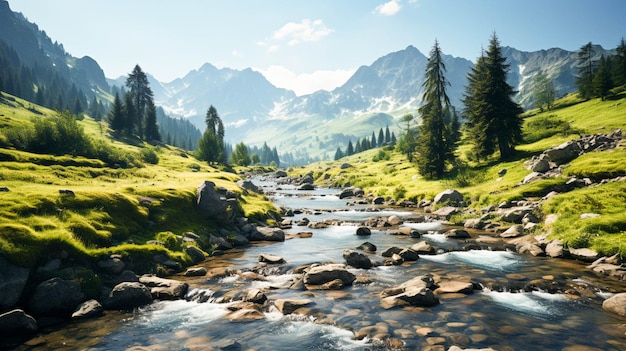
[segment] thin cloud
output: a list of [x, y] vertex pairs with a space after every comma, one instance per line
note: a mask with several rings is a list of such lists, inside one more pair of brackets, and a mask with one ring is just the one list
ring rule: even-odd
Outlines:
[[289, 45], [293, 46], [302, 42], [313, 41], [317, 41], [333, 32], [333, 30], [327, 27], [322, 20], [316, 20], [312, 21], [308, 19], [304, 19], [300, 23], [292, 22], [287, 23], [273, 34], [272, 39], [279, 41], [287, 41]]
[[390, 0], [390, 1], [380, 5], [375, 8], [374, 12], [384, 15], [388, 16], [392, 16], [399, 12], [402, 6], [400, 5], [400, 1], [398, 0]]
[[319, 70], [312, 73], [305, 73], [297, 74], [283, 66], [277, 65], [273, 65], [264, 69], [254, 68], [259, 72], [265, 76], [272, 84], [278, 87], [288, 89], [294, 91], [299, 96], [309, 94], [319, 90], [325, 90], [330, 91], [343, 84], [354, 74], [355, 70]]

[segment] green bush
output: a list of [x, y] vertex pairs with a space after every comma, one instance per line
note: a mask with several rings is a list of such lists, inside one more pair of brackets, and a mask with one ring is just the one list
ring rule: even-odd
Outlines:
[[373, 162], [386, 161], [390, 160], [391, 157], [390, 154], [383, 149], [379, 149], [377, 153], [373, 158]]
[[556, 115], [551, 114], [547, 116], [536, 117], [526, 123], [523, 129], [523, 138], [526, 143], [531, 143], [559, 134], [561, 134], [565, 136], [577, 133], [577, 132], [569, 123], [562, 120]]
[[182, 250], [181, 242], [176, 235], [171, 232], [161, 232], [156, 234], [155, 239], [164, 243], [165, 243], [165, 247], [173, 251], [178, 251]]
[[144, 148], [140, 150], [141, 159], [145, 162], [151, 164], [158, 164], [159, 160], [159, 158], [154, 148]]

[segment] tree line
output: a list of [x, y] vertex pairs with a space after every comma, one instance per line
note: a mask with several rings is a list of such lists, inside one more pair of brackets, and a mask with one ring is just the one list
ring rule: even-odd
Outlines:
[[151, 142], [156, 141], [161, 142], [161, 137], [157, 123], [157, 115], [152, 92], [146, 75], [142, 70], [140, 66], [136, 65], [133, 70], [128, 76], [125, 84], [129, 91], [124, 94], [123, 99], [116, 92], [113, 104], [108, 116], [109, 127], [121, 136], [125, 136], [129, 137], [135, 135], [141, 139]]
[[339, 146], [337, 149], [334, 156], [334, 160], [338, 160], [343, 157], [352, 155], [364, 151], [375, 148], [380, 147], [387, 145], [395, 145], [396, 141], [396, 137], [394, 132], [390, 132], [388, 125], [383, 132], [383, 128], [380, 128], [378, 133], [378, 138], [373, 130], [371, 137], [365, 137], [358, 140], [354, 145], [350, 139], [344, 152]]
[[61, 75], [58, 67], [54, 66], [49, 62], [36, 61], [31, 65], [22, 62], [17, 52], [3, 41], [0, 40], [0, 90], [51, 109], [62, 110], [67, 110], [74, 114], [85, 112], [89, 105], [87, 97], [82, 90], [65, 78], [70, 75]]
[[576, 83], [580, 97], [586, 100], [593, 98], [600, 98], [604, 101], [610, 94], [612, 88], [626, 85], [626, 41], [623, 37], [615, 50], [616, 55], [601, 55], [598, 59], [593, 44], [589, 42], [581, 47], [577, 53], [578, 65], [578, 74], [576, 78]]

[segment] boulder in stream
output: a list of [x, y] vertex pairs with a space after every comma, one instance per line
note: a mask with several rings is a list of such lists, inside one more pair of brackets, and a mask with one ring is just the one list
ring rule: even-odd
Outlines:
[[369, 269], [373, 266], [372, 262], [366, 255], [355, 251], [349, 250], [345, 250], [343, 253], [343, 257], [346, 261], [347, 264], [355, 268]]
[[612, 313], [622, 316], [626, 317], [626, 293], [619, 293], [605, 300], [602, 305], [603, 310]]
[[[338, 279], [342, 286], [349, 286], [356, 280], [356, 276], [347, 270], [343, 264], [327, 264], [325, 265], [321, 265], [310, 267], [304, 276], [304, 283], [307, 289], [311, 290], [329, 288], [338, 288], [334, 281]], [[333, 284], [323, 286], [326, 284], [333, 282]]]
[[152, 303], [153, 299], [149, 288], [138, 282], [124, 282], [115, 286], [111, 291], [108, 296], [103, 302], [103, 306], [107, 309], [129, 310]]
[[27, 314], [21, 309], [16, 309], [11, 311], [0, 314], [0, 335], [4, 335], [11, 336], [18, 335], [27, 334], [35, 332], [38, 328], [36, 320], [31, 316]]

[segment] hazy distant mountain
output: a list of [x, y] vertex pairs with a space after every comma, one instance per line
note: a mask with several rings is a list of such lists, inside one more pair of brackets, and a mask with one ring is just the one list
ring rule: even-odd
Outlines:
[[[415, 113], [422, 100], [422, 88], [427, 57], [412, 45], [402, 50], [385, 55], [368, 66], [362, 66], [341, 86], [331, 91], [322, 90], [303, 96], [297, 96], [291, 91], [276, 88], [258, 73], [248, 69], [241, 71], [226, 68], [220, 69], [208, 64], [170, 83], [158, 83], [159, 88], [154, 90], [156, 99], [166, 110], [178, 115], [190, 118], [203, 130], [204, 113], [210, 104], [214, 105], [227, 125], [227, 138], [232, 142], [244, 141], [248, 144], [261, 144], [265, 142], [278, 147], [280, 152], [294, 152], [322, 157], [331, 157], [337, 147], [345, 148], [347, 141], [369, 136], [372, 132], [388, 126], [395, 128], [400, 117], [406, 113]], [[532, 107], [532, 79], [542, 69], [554, 83], [559, 96], [576, 90], [575, 79], [577, 67], [576, 53], [556, 48], [532, 52], [525, 52], [504, 46], [503, 51], [510, 66], [509, 83], [518, 90], [517, 101], [525, 108]], [[447, 70], [446, 77], [450, 83], [448, 93], [453, 104], [460, 110], [468, 72], [474, 66], [471, 60], [443, 55]], [[596, 55], [610, 53], [596, 45]]]
[[[296, 158], [331, 158], [338, 147], [345, 148], [349, 140], [356, 141], [388, 126], [397, 130], [399, 119], [406, 113], [415, 113], [422, 100], [422, 88], [427, 57], [412, 45], [402, 50], [385, 55], [369, 65], [363, 65], [342, 85], [330, 91], [321, 90], [299, 97], [292, 91], [275, 87], [263, 75], [250, 69], [238, 70], [227, 68], [219, 69], [208, 63], [182, 77], [167, 83], [158, 81], [147, 72], [156, 103], [173, 116], [187, 118], [201, 130], [205, 130], [204, 117], [210, 105], [215, 106], [226, 125], [226, 139], [233, 144], [242, 141], [249, 145], [262, 145], [265, 141], [271, 147], [276, 147], [281, 154], [290, 153]], [[47, 65], [48, 71], [68, 82], [90, 98], [92, 94], [109, 93], [109, 85], [123, 87], [127, 77], [107, 80], [97, 62], [89, 57], [75, 58], [64, 51], [62, 44], [54, 42], [41, 30], [20, 14], [11, 12], [6, 1], [0, 0], [0, 39], [17, 52], [24, 65]], [[504, 46], [503, 51], [510, 66], [509, 83], [519, 91], [515, 99], [526, 108], [532, 107], [532, 80], [541, 69], [553, 80], [558, 95], [576, 91], [577, 53], [556, 48], [532, 52], [525, 52]], [[469, 59], [443, 55], [447, 70], [446, 77], [450, 83], [447, 94], [460, 112], [467, 75], [473, 64]], [[615, 53], [595, 46], [596, 55]]]

